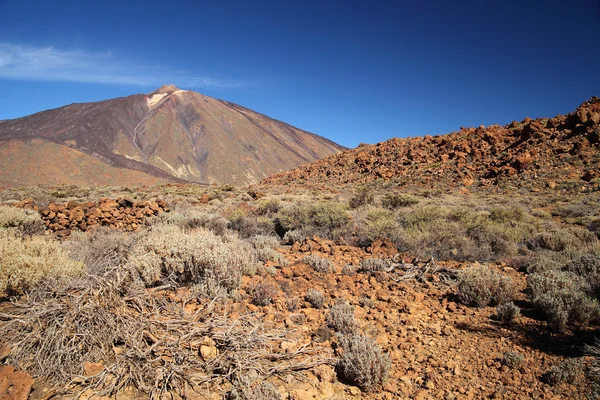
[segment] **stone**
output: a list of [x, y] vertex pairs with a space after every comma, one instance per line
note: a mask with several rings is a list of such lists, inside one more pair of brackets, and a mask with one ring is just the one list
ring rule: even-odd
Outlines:
[[219, 351], [213, 339], [207, 336], [205, 336], [202, 341], [201, 346], [200, 344], [199, 354], [205, 362], [209, 361], [215, 358], [219, 355]]
[[89, 377], [90, 376], [94, 376], [98, 374], [103, 371], [105, 367], [103, 362], [85, 362], [83, 366], [84, 370], [84, 375]]
[[27, 400], [31, 391], [34, 381], [33, 377], [22, 371], [15, 371], [13, 366], [8, 365], [6, 366], [0, 367], [0, 399], [5, 400]]

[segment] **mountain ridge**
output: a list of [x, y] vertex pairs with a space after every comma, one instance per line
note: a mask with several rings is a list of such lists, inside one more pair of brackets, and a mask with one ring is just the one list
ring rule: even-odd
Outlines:
[[[75, 103], [15, 119], [0, 121], [0, 144], [6, 153], [7, 141], [28, 141], [35, 139], [50, 142], [82, 152], [112, 167], [141, 172], [157, 183], [178, 182], [246, 184], [255, 183], [269, 175], [346, 149], [331, 141], [231, 102], [215, 99], [196, 92], [180, 89], [172, 85], [164, 85], [149, 94], [138, 94], [90, 103]], [[15, 170], [9, 178], [0, 176], [0, 184], [20, 179]], [[122, 184], [135, 184], [135, 179], [125, 172]], [[24, 179], [24, 185], [42, 183], [31, 179]], [[69, 183], [67, 179], [52, 184]], [[52, 154], [48, 154], [47, 159], [52, 161]]]

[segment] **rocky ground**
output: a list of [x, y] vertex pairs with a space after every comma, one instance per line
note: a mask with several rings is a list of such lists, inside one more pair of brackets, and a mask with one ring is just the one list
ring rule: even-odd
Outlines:
[[[510, 399], [568, 399], [583, 398], [586, 384], [582, 376], [573, 384], [562, 383], [553, 387], [540, 379], [547, 370], [576, 349], [576, 336], [554, 336], [528, 309], [525, 296], [521, 295], [523, 314], [512, 324], [506, 325], [494, 320], [494, 308], [470, 308], [457, 302], [454, 285], [441, 283], [435, 274], [425, 274], [423, 280], [403, 280], [400, 272], [352, 273], [346, 265], [358, 266], [363, 259], [373, 257], [389, 258], [396, 252], [391, 244], [379, 241], [366, 250], [316, 238], [278, 249], [288, 263], [272, 263], [276, 268], [269, 273], [245, 278], [238, 297], [218, 305], [215, 311], [234, 318], [251, 313], [263, 323], [291, 331], [286, 340], [279, 343], [282, 353], [293, 353], [306, 346], [316, 351], [323, 359], [316, 367], [282, 376], [275, 376], [269, 380], [286, 399], [332, 399], [355, 398], [382, 399], [474, 399], [487, 398]], [[339, 381], [334, 367], [327, 359], [333, 360], [340, 352], [334, 332], [327, 327], [326, 316], [333, 303], [341, 297], [355, 307], [355, 316], [362, 331], [372, 336], [392, 359], [391, 375], [380, 392], [368, 393]], [[0, 368], [0, 398], [17, 400], [34, 399], [62, 399], [55, 388], [7, 365]], [[184, 313], [192, 315], [203, 310], [206, 305], [189, 299], [189, 289], [183, 288], [175, 292], [157, 292], [155, 296], [165, 296], [181, 306]], [[266, 281], [272, 282], [278, 287], [271, 304], [266, 306], [253, 305], [248, 295], [254, 285]], [[206, 390], [191, 394], [189, 398], [221, 399], [230, 386], [222, 382]], [[308, 254], [328, 259], [334, 264], [332, 272], [318, 272], [303, 261]], [[206, 338], [197, 349], [199, 357], [215, 358], [219, 351], [212, 339]], [[315, 308], [303, 298], [310, 288], [323, 291], [325, 301], [322, 309]], [[494, 265], [498, 270], [513, 277], [522, 290], [525, 286], [525, 276], [509, 267]], [[524, 355], [521, 365], [509, 366], [502, 360], [507, 351]], [[442, 263], [437, 265], [451, 270], [464, 268], [468, 264]], [[105, 366], [86, 364], [85, 371], [93, 375]], [[124, 391], [117, 398], [146, 398], [140, 394]], [[10, 349], [4, 346], [0, 351], [2, 361], [9, 355]], [[83, 398], [99, 398], [89, 389]], [[6, 312], [11, 305], [4, 303], [1, 308]]]

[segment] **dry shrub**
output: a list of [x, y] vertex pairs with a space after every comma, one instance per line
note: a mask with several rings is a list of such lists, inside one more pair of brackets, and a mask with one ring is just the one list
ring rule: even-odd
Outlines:
[[263, 249], [276, 249], [279, 245], [279, 240], [277, 237], [273, 236], [260, 235], [256, 235], [247, 239], [247, 240], [256, 250]]
[[525, 357], [520, 353], [512, 351], [508, 351], [504, 353], [501, 363], [512, 369], [517, 369], [523, 364]]
[[275, 232], [274, 225], [270, 218], [247, 213], [241, 210], [237, 210], [229, 216], [229, 228], [238, 232], [239, 236], [243, 238], [248, 238], [259, 235], [264, 235], [269, 236]]
[[278, 288], [277, 285], [269, 281], [263, 280], [258, 283], [252, 286], [250, 290], [251, 296], [251, 300], [254, 305], [261, 306], [266, 306], [271, 304], [273, 299], [278, 292]]
[[334, 202], [318, 202], [314, 203], [295, 203], [280, 210], [275, 217], [276, 230], [282, 237], [287, 231], [294, 230], [301, 230], [310, 235], [315, 235], [330, 239], [336, 239], [348, 229], [350, 220], [347, 210], [347, 206]]
[[357, 321], [355, 320], [354, 313], [354, 307], [350, 305], [343, 299], [338, 299], [330, 309], [326, 317], [326, 321], [328, 326], [335, 331], [346, 334], [355, 332], [358, 327]]
[[572, 384], [579, 378], [582, 373], [582, 361], [579, 359], [566, 359], [559, 364], [552, 367], [541, 377], [543, 381], [551, 385], [556, 385], [562, 383], [567, 383]]
[[255, 385], [246, 385], [238, 382], [231, 391], [226, 394], [225, 399], [228, 400], [281, 400], [282, 398], [276, 387], [267, 382], [262, 382]]
[[419, 203], [418, 199], [412, 196], [408, 195], [404, 195], [396, 193], [388, 193], [382, 198], [381, 202], [383, 207], [387, 209], [393, 210], [404, 207], [410, 207]]
[[245, 239], [256, 251], [257, 257], [260, 262], [276, 261], [280, 264], [285, 264], [286, 261], [282, 255], [273, 249], [279, 246], [279, 238], [272, 236], [258, 235]]
[[312, 255], [304, 257], [303, 261], [311, 267], [317, 272], [322, 273], [327, 273], [331, 272], [332, 268], [330, 261], [327, 259]]
[[345, 275], [351, 276], [355, 274], [356, 273], [358, 268], [353, 265], [347, 264], [343, 266], [342, 270], [342, 274]]
[[370, 205], [374, 203], [374, 192], [367, 187], [362, 187], [357, 189], [356, 189], [355, 193], [350, 197], [349, 202], [349, 206], [354, 209], [366, 205]]
[[586, 372], [589, 377], [596, 383], [600, 383], [600, 340], [596, 338], [593, 345], [585, 345], [584, 349], [586, 354], [593, 357], [592, 361], [590, 366]]
[[544, 272], [532, 274], [528, 278], [528, 287], [532, 302], [535, 308], [546, 316], [548, 324], [554, 329], [561, 332], [567, 329], [568, 324], [578, 324], [587, 325], [591, 323], [595, 324], [600, 321], [600, 306], [597, 300], [590, 295], [590, 286], [588, 281], [583, 277], [567, 271], [548, 270]]
[[321, 309], [322, 308], [324, 304], [325, 298], [322, 292], [317, 289], [311, 288], [306, 293], [305, 298], [313, 307], [317, 309]]
[[370, 245], [375, 239], [382, 238], [387, 238], [395, 242], [400, 240], [398, 236], [399, 229], [399, 225], [392, 211], [385, 209], [374, 207], [364, 207], [354, 211], [352, 215], [353, 229], [355, 235], [354, 239], [357, 245], [365, 247]]
[[304, 230], [300, 229], [301, 230], [292, 230], [285, 232], [285, 233], [282, 240], [284, 244], [292, 245], [297, 242], [301, 243], [305, 241], [308, 236], [309, 236]]
[[[317, 356], [314, 349], [302, 348], [291, 354], [281, 351], [279, 344], [287, 338], [288, 331], [269, 328], [257, 317], [251, 314], [232, 320], [213, 314], [199, 321], [185, 316], [180, 302], [173, 301], [171, 292], [159, 292], [122, 296], [117, 275], [106, 274], [102, 276], [92, 275], [76, 281], [54, 294], [50, 293], [39, 299], [23, 299], [14, 305], [9, 314], [3, 314], [0, 324], [0, 344], [10, 343], [12, 350], [9, 361], [18, 365], [31, 374], [63, 387], [77, 377], [82, 392], [90, 388], [98, 396], [117, 396], [122, 389], [133, 387], [147, 394], [149, 398], [164, 398], [172, 393], [185, 399], [184, 390], [188, 387], [195, 388], [205, 382], [229, 380], [254, 374], [261, 378], [314, 367], [329, 361]], [[82, 378], [84, 362], [105, 362], [105, 368], [94, 376]], [[198, 344], [212, 342], [218, 351], [215, 357], [205, 360], [198, 356]]]
[[390, 263], [386, 260], [379, 258], [366, 258], [361, 261], [360, 266], [360, 270], [367, 273], [373, 273], [381, 271], [384, 271], [390, 267]]
[[354, 333], [349, 335], [341, 335], [340, 340], [340, 345], [344, 351], [343, 355], [338, 362], [337, 366], [341, 379], [347, 382], [355, 385], [366, 391], [374, 391], [382, 387], [389, 375], [389, 371], [391, 367], [391, 361], [389, 356], [383, 352], [379, 346], [373, 339], [358, 333]]
[[507, 323], [511, 323], [521, 315], [521, 312], [519, 307], [515, 305], [512, 301], [505, 303], [501, 304], [496, 307], [496, 317], [501, 321]]
[[85, 264], [89, 272], [96, 273], [100, 273], [111, 268], [122, 267], [127, 263], [128, 257], [134, 243], [134, 237], [130, 234], [125, 233], [105, 227], [101, 227], [89, 234], [77, 231], [72, 233], [68, 240], [63, 243], [63, 245], [72, 259], [79, 261]]
[[17, 228], [18, 231], [25, 236], [28, 236], [45, 233], [45, 226], [38, 212], [31, 210], [17, 208], [15, 207], [0, 205], [0, 228]]
[[233, 235], [218, 236], [207, 230], [197, 230], [191, 233], [184, 232], [177, 226], [158, 225], [135, 243], [129, 258], [128, 266], [137, 271], [147, 286], [154, 286], [170, 282], [193, 284], [198, 283], [206, 276], [210, 276], [217, 280], [221, 286], [230, 291], [239, 287], [242, 275], [247, 271], [255, 269], [257, 262], [256, 254], [251, 245], [242, 241]]
[[0, 298], [12, 295], [22, 294], [28, 291], [41, 280], [47, 280], [60, 283], [80, 274], [84, 268], [84, 264], [72, 260], [66, 255], [58, 241], [46, 236], [35, 236], [23, 238], [10, 231], [0, 229]]
[[458, 293], [459, 298], [465, 305], [474, 305], [480, 307], [485, 307], [489, 305], [499, 305], [512, 300], [515, 295], [515, 287], [511, 278], [502, 274], [487, 266], [469, 267], [459, 274]]

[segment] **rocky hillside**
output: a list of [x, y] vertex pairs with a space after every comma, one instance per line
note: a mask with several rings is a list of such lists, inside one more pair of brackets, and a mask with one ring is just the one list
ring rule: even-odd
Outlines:
[[365, 145], [289, 171], [277, 174], [262, 182], [268, 184], [304, 183], [309, 184], [350, 184], [382, 180], [394, 180], [426, 185], [459, 186], [487, 186], [508, 183], [538, 187], [546, 186], [553, 187], [558, 183], [597, 182], [600, 168], [600, 99], [593, 97], [567, 116], [559, 115], [553, 118], [527, 119], [504, 126], [495, 125], [475, 128], [463, 128], [459, 131], [444, 135], [391, 140], [373, 145]]
[[272, 174], [293, 168], [339, 152], [344, 148], [322, 137], [298, 129], [235, 104], [205, 96], [196, 92], [179, 89], [171, 85], [166, 85], [147, 95], [141, 94], [99, 102], [74, 104], [17, 119], [0, 121], [0, 186], [14, 187], [41, 184], [75, 184], [82, 185], [105, 184], [121, 185], [154, 184], [172, 181], [188, 181], [202, 183], [248, 184], [256, 182]]

